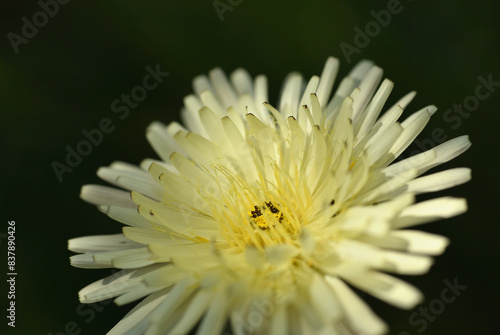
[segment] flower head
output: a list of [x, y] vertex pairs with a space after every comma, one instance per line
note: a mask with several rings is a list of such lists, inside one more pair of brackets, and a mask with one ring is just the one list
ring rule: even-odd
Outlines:
[[421, 301], [418, 289], [387, 273], [411, 275], [426, 273], [433, 262], [430, 256], [441, 254], [449, 242], [445, 237], [405, 228], [460, 214], [466, 210], [465, 200], [447, 197], [415, 203], [415, 195], [445, 189], [470, 180], [470, 170], [462, 167], [420, 177], [426, 171], [459, 155], [471, 145], [466, 136], [458, 137], [420, 154], [394, 162], [418, 135], [436, 110], [434, 106], [425, 107], [398, 123], [399, 118], [416, 93], [409, 93], [382, 114], [383, 107], [394, 85], [390, 80], [382, 80], [382, 70], [369, 61], [360, 62], [331, 94], [338, 67], [337, 59], [329, 58], [320, 77], [314, 76], [305, 84], [300, 74], [292, 73], [286, 79], [277, 109], [268, 103], [266, 78], [260, 75], [253, 80], [245, 70], [237, 69], [228, 79], [219, 68], [194, 80], [195, 93], [185, 98], [182, 113], [184, 125], [174, 122], [166, 126], [155, 122], [147, 129], [147, 138], [162, 160], [146, 159], [139, 168], [119, 161], [98, 170], [98, 176], [121, 189], [91, 185], [83, 186], [81, 196], [112, 218], [125, 224], [122, 234], [76, 238], [69, 241], [69, 249], [82, 254], [71, 257], [73, 266], [88, 268], [118, 268], [123, 270], [80, 290], [80, 301], [87, 303], [113, 298], [120, 305], [144, 298], [109, 334], [186, 334], [197, 326], [197, 334], [220, 334], [228, 320], [235, 334], [382, 334], [388, 328], [353, 291], [351, 285], [397, 307], [410, 309]]

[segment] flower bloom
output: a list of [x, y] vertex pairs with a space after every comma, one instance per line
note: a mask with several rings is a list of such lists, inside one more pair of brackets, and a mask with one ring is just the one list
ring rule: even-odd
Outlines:
[[168, 126], [155, 122], [147, 129], [147, 138], [161, 160], [147, 159], [138, 167], [120, 161], [98, 170], [98, 176], [118, 188], [90, 185], [82, 187], [81, 198], [99, 207], [103, 213], [125, 225], [121, 234], [82, 237], [69, 240], [69, 249], [80, 254], [71, 257], [71, 265], [83, 268], [117, 268], [122, 270], [82, 289], [79, 294], [82, 303], [91, 303], [111, 298], [119, 305], [142, 299], [108, 334], [185, 334], [195, 329], [197, 334], [220, 334], [229, 321], [234, 334], [379, 334], [387, 332], [387, 326], [350, 287], [355, 287], [394, 306], [410, 310], [423, 298], [417, 289], [390, 274], [417, 275], [427, 272], [432, 263], [432, 256], [442, 254], [448, 243], [448, 238], [408, 228], [439, 219], [461, 214], [466, 210], [465, 199], [446, 197], [415, 203], [416, 194], [439, 191], [470, 180], [470, 169], [458, 168], [421, 176], [427, 171], [458, 156], [471, 146], [467, 136], [458, 137], [419, 154], [395, 162], [427, 124], [436, 107], [428, 106], [398, 121], [415, 94], [411, 92], [381, 113], [394, 84], [382, 77], [382, 69], [367, 61], [360, 62], [331, 94], [338, 67], [338, 59], [329, 58], [320, 77], [314, 75], [306, 84], [299, 73], [291, 73], [285, 80], [277, 109], [268, 103], [266, 76], [253, 78], [244, 70], [238, 69], [228, 77], [219, 69], [194, 79], [194, 93], [185, 98], [182, 116], [184, 125], [172, 121]]

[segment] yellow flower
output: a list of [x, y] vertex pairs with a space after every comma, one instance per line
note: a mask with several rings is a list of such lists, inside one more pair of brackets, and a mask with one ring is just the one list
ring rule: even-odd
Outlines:
[[424, 128], [437, 107], [427, 106], [398, 123], [399, 118], [416, 93], [409, 93], [379, 116], [394, 84], [382, 78], [382, 70], [369, 61], [360, 62], [331, 94], [338, 67], [337, 59], [329, 58], [320, 77], [314, 76], [305, 84], [300, 74], [293, 73], [286, 77], [277, 110], [268, 103], [266, 76], [257, 76], [254, 81], [245, 70], [237, 69], [228, 79], [219, 68], [193, 80], [195, 93], [186, 97], [182, 115], [185, 126], [174, 122], [166, 126], [156, 122], [147, 129], [147, 137], [161, 160], [145, 159], [140, 168], [119, 161], [97, 171], [102, 179], [124, 190], [94, 185], [83, 186], [82, 199], [99, 206], [102, 212], [125, 225], [122, 234], [76, 238], [69, 241], [69, 249], [82, 254], [71, 257], [73, 266], [87, 268], [118, 268], [124, 270], [80, 290], [80, 301], [87, 303], [113, 298], [120, 305], [144, 298], [109, 334], [186, 334], [198, 325], [197, 334], [220, 334], [229, 320], [234, 334], [382, 334], [388, 328], [351, 289], [349, 284], [400, 308], [412, 308], [421, 301], [421, 294], [416, 288], [386, 273], [413, 275], [426, 273], [433, 262], [430, 256], [442, 254], [449, 241], [444, 237], [405, 228], [463, 213], [466, 209], [465, 200], [447, 197], [415, 203], [415, 194], [442, 190], [470, 180], [470, 169], [461, 168], [420, 176], [430, 169], [459, 155], [471, 145], [466, 136], [456, 138], [415, 156], [393, 163]]

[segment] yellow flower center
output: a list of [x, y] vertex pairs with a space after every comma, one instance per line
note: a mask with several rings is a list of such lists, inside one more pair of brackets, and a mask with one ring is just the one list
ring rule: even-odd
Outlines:
[[[260, 207], [255, 205], [254, 208], [250, 213], [251, 221], [258, 227], [263, 230], [269, 229], [269, 224], [266, 219], [264, 213], [268, 212], [275, 217], [280, 224], [285, 220], [288, 221], [284, 217], [283, 213], [275, 207], [273, 203], [267, 200], [264, 205]], [[276, 226], [272, 223], [273, 227]]]

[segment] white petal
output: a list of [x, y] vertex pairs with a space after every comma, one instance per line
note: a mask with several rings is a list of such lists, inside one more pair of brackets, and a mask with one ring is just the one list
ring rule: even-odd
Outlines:
[[80, 197], [84, 200], [92, 204], [98, 205], [111, 206], [117, 206], [127, 208], [132, 208], [136, 207], [134, 203], [130, 197], [130, 192], [128, 192], [110, 187], [103, 186], [99, 185], [84, 185], [81, 190]]
[[400, 274], [411, 275], [418, 275], [423, 274], [428, 272], [430, 267], [433, 263], [432, 257], [428, 257], [419, 255], [413, 255], [405, 253], [390, 251], [385, 251], [383, 254], [384, 260], [387, 262], [379, 269]]
[[292, 246], [283, 244], [284, 245], [269, 246], [271, 247], [266, 248], [266, 253], [267, 261], [271, 264], [275, 266], [279, 266], [286, 262], [290, 261], [292, 257], [296, 256], [300, 252], [297, 248]]
[[181, 281], [176, 284], [163, 301], [151, 314], [150, 319], [153, 323], [159, 322], [160, 320], [165, 319], [169, 314], [172, 311], [177, 307], [184, 302], [184, 300], [197, 288], [192, 286], [194, 282], [195, 282], [193, 278], [187, 277]]
[[434, 148], [436, 152], [436, 159], [430, 167], [428, 167], [429, 169], [433, 167], [449, 161], [449, 160], [453, 159], [461, 154], [467, 150], [471, 145], [471, 143], [468, 136], [464, 135], [453, 139], [446, 142]]
[[114, 170], [124, 171], [133, 172], [139, 174], [145, 174], [146, 172], [137, 166], [129, 163], [118, 161], [114, 161], [114, 162], [110, 164], [109, 168], [113, 169]]
[[172, 164], [169, 162], [165, 162], [160, 160], [148, 158], [149, 159], [144, 159], [140, 164], [141, 169], [142, 169], [147, 172], [149, 171], [152, 164], [154, 163], [161, 166], [165, 169], [169, 170], [172, 172], [176, 171]]
[[231, 82], [234, 86], [238, 94], [241, 95], [248, 94], [253, 95], [253, 80], [249, 73], [244, 69], [240, 68], [234, 71], [230, 76]]
[[211, 177], [207, 174], [205, 170], [196, 165], [193, 161], [181, 154], [173, 153], [170, 158], [172, 163], [180, 174], [184, 176], [186, 179], [191, 180], [193, 184], [198, 185], [204, 185], [208, 184], [212, 181]]
[[379, 267], [383, 265], [384, 260], [383, 255], [379, 252], [377, 248], [368, 244], [364, 243], [354, 240], [349, 239], [345, 239], [334, 246], [337, 254], [341, 262], [349, 263], [353, 263], [360, 264], [364, 266], [375, 267]]
[[[372, 132], [379, 126], [381, 127], [374, 134], [370, 134], [372, 137], [376, 135], [377, 136], [383, 136], [383, 132], [389, 127], [395, 124], [399, 118], [402, 114], [404, 110], [400, 105], [395, 105], [383, 114], [377, 121], [372, 128]], [[370, 141], [374, 141], [374, 139], [370, 139]]]
[[438, 255], [442, 254], [449, 243], [449, 239], [443, 236], [427, 233], [428, 232], [409, 230], [402, 230], [398, 231], [391, 232], [391, 236], [405, 240], [408, 243], [405, 249], [409, 252], [426, 254], [433, 255]]
[[139, 285], [142, 279], [141, 277], [145, 274], [158, 269], [158, 265], [144, 269], [138, 270], [126, 270], [120, 271], [87, 286], [79, 292], [80, 301], [84, 303], [91, 303], [108, 299], [125, 293], [131, 290], [135, 287]]
[[320, 79], [318, 76], [313, 76], [309, 81], [307, 84], [305, 89], [302, 95], [302, 97], [299, 103], [299, 107], [300, 106], [306, 105], [311, 106], [310, 96], [315, 92], [316, 92]]
[[221, 105], [221, 103], [216, 96], [215, 96], [213, 91], [205, 91], [200, 94], [200, 98], [202, 102], [205, 107], [203, 108], [208, 108], [211, 110], [220, 118], [227, 115], [226, 113], [226, 109]]
[[189, 240], [178, 234], [174, 234], [173, 232], [160, 232], [154, 229], [150, 229], [129, 227], [123, 227], [123, 234], [129, 239], [136, 242], [144, 244], [150, 244], [173, 245], [191, 244], [196, 243], [192, 240]]
[[132, 241], [127, 238], [122, 234], [117, 234], [113, 235], [101, 235], [81, 237], [68, 240], [68, 249], [72, 251], [80, 253], [93, 252], [127, 249], [141, 247], [142, 245], [138, 243]]
[[143, 252], [141, 253], [137, 253], [125, 255], [117, 256], [112, 259], [112, 264], [115, 268], [124, 269], [132, 269], [139, 268], [150, 265], [156, 263], [156, 261], [150, 252]]
[[98, 170], [97, 175], [101, 178], [115, 185], [128, 190], [134, 190], [140, 192], [156, 199], [162, 199], [164, 191], [160, 184], [154, 181], [149, 174], [142, 170], [138, 169], [139, 172], [135, 171], [134, 172], [102, 167]]
[[292, 116], [297, 117], [298, 104], [300, 97], [300, 93], [302, 86], [302, 75], [295, 73], [290, 73], [285, 79], [280, 97], [279, 110], [285, 117]]
[[422, 295], [415, 287], [403, 281], [391, 276], [382, 273], [370, 271], [364, 271], [363, 273], [357, 276], [345, 276], [345, 279], [354, 285], [381, 300], [403, 309], [410, 309], [422, 301]]
[[356, 331], [362, 334], [373, 334], [373, 335], [386, 333], [388, 328], [386, 324], [376, 315], [372, 311], [369, 306], [342, 281], [334, 277], [328, 276], [327, 275], [326, 280], [333, 290], [338, 298], [345, 313], [351, 327]]
[[403, 131], [402, 127], [398, 124], [394, 124], [386, 130], [381, 138], [374, 141], [371, 141], [370, 145], [366, 145], [366, 151], [368, 159], [372, 168], [378, 167], [391, 158], [390, 150], [395, 142], [401, 135]]
[[210, 305], [206, 314], [201, 322], [196, 334], [201, 335], [216, 335], [220, 334], [226, 322], [229, 304], [228, 298], [224, 288], [220, 288], [215, 294]]
[[104, 263], [97, 263], [94, 258], [95, 257], [91, 254], [79, 254], [70, 257], [70, 264], [75, 267], [79, 268], [92, 269], [100, 269], [113, 267], [112, 266], [110, 262]]
[[332, 98], [325, 109], [325, 115], [327, 115], [327, 121], [334, 120], [338, 113], [340, 107], [345, 98], [349, 96], [352, 93], [356, 86], [356, 82], [352, 78], [346, 77], [341, 82]]
[[[197, 115], [198, 111], [203, 107], [203, 105], [201, 101], [196, 95], [192, 94], [187, 96], [184, 99], [184, 105], [189, 115]], [[197, 130], [195, 127], [194, 129], [190, 127], [191, 130]]]
[[132, 198], [138, 205], [138, 211], [143, 217], [157, 224], [165, 227], [172, 231], [188, 236], [196, 237], [195, 235], [213, 237], [220, 237], [218, 231], [218, 226], [212, 217], [203, 215], [189, 207], [178, 206], [178, 207], [169, 206], [163, 203], [157, 202], [138, 193], [132, 191]]
[[382, 77], [383, 73], [382, 69], [377, 66], [372, 66], [369, 70], [365, 77], [364, 77], [359, 85], [360, 91], [359, 95], [355, 99], [353, 105], [353, 120], [355, 120], [361, 115], [368, 104], [374, 93]]
[[203, 91], [213, 91], [213, 88], [207, 76], [203, 75], [199, 75], [193, 79], [192, 86], [193, 86], [193, 90], [199, 97]]
[[151, 222], [144, 218], [137, 212], [137, 208], [125, 208], [114, 206], [100, 206], [99, 210], [111, 218], [117, 221], [130, 226], [137, 227], [151, 227]]
[[318, 274], [314, 274], [311, 282], [309, 285], [309, 292], [311, 303], [311, 308], [315, 309], [317, 314], [320, 316], [324, 324], [332, 322], [340, 316], [341, 310], [337, 298], [333, 293], [329, 285], [325, 282], [325, 278]]
[[401, 98], [393, 107], [398, 105], [405, 109], [410, 102], [412, 101], [416, 94], [416, 91], [411, 91], [413, 92], [410, 92]]
[[109, 335], [115, 335], [130, 334], [129, 331], [135, 326], [139, 323], [147, 318], [148, 314], [158, 306], [166, 297], [167, 291], [163, 290], [158, 292], [157, 292], [150, 295], [136, 306], [117, 324], [106, 334]]
[[408, 170], [387, 180], [380, 185], [368, 191], [363, 193], [355, 199], [355, 203], [369, 204], [376, 201], [378, 202], [386, 200], [394, 197], [400, 194], [406, 190], [407, 186], [406, 184], [417, 175], [417, 171], [414, 169], [412, 170]]
[[436, 108], [434, 106], [430, 106], [413, 114], [404, 121], [401, 125], [403, 128], [403, 132], [399, 138], [395, 142], [393, 146], [390, 151], [394, 156], [394, 157], [398, 157], [415, 139], [429, 121], [431, 115], [435, 112]]
[[178, 335], [187, 334], [194, 326], [198, 322], [200, 318], [205, 312], [210, 302], [210, 300], [213, 296], [213, 294], [205, 290], [200, 290], [202, 291], [197, 292], [193, 299], [190, 301], [189, 306], [181, 318], [176, 324], [169, 332], [170, 335]]
[[356, 81], [356, 85], [360, 85], [359, 84], [363, 78], [367, 75], [370, 70], [374, 65], [375, 64], [371, 61], [367, 60], [363, 60], [359, 62], [353, 68], [349, 73], [348, 76], [349, 77]]
[[114, 303], [120, 306], [130, 303], [145, 297], [153, 293], [154, 292], [158, 291], [158, 288], [154, 288], [146, 287], [146, 285], [142, 283], [139, 286], [128, 292], [114, 299]]
[[225, 109], [231, 106], [236, 107], [238, 98], [236, 93], [234, 89], [227, 78], [225, 74], [219, 67], [210, 71], [209, 75], [214, 89], [218, 97], [222, 104]]
[[265, 123], [270, 122], [269, 114], [267, 110], [263, 104], [268, 101], [268, 97], [267, 92], [268, 91], [267, 84], [267, 79], [264, 75], [260, 75], [255, 78], [254, 87], [256, 105], [259, 111], [259, 115], [256, 116]]
[[320, 77], [321, 78], [317, 89], [315, 92], [318, 97], [321, 106], [325, 109], [332, 90], [333, 84], [338, 73], [339, 61], [337, 58], [329, 57], [326, 62]]
[[370, 102], [366, 110], [362, 116], [362, 122], [358, 122], [359, 126], [355, 131], [356, 136], [361, 139], [365, 136], [375, 123], [394, 85], [395, 84], [386, 78], [382, 83], [380, 87], [373, 98]]
[[385, 168], [383, 172], [388, 175], [397, 175], [409, 169], [417, 169], [419, 175], [434, 167], [449, 161], [467, 150], [471, 145], [468, 136], [460, 136], [439, 145], [434, 148], [391, 165], [389, 167]]
[[224, 144], [226, 140], [223, 129], [221, 121], [222, 116], [218, 116], [213, 110], [208, 107], [203, 107], [199, 112], [200, 119], [206, 131], [209, 135], [209, 139], [211, 139], [214, 143], [218, 143], [220, 145]]
[[449, 197], [443, 197], [418, 203], [409, 207], [402, 211], [399, 217], [394, 222], [394, 228], [404, 228], [444, 218], [449, 218], [464, 213], [467, 209], [467, 205], [465, 199]]
[[164, 161], [168, 161], [170, 156], [174, 152], [178, 152], [182, 153], [182, 149], [178, 147], [178, 146], [168, 132], [167, 127], [163, 124], [159, 122], [154, 122], [146, 129], [146, 136], [149, 142], [155, 151]]
[[184, 103], [185, 107], [181, 109], [181, 118], [183, 122], [190, 130], [198, 133], [203, 136], [208, 136], [203, 126], [199, 117], [199, 110], [203, 107], [203, 103], [201, 101], [196, 95], [190, 95], [184, 98]]
[[102, 252], [81, 254], [70, 257], [71, 265], [76, 267], [87, 268], [107, 268], [113, 266], [113, 259], [118, 257], [131, 255], [136, 257], [142, 255], [145, 257], [151, 255], [147, 248], [134, 248], [132, 249], [128, 249], [108, 251]]
[[408, 183], [408, 192], [417, 193], [415, 194], [430, 192], [434, 192], [446, 189], [465, 183], [471, 179], [471, 170], [467, 168], [457, 168], [440, 172], [413, 180]]

